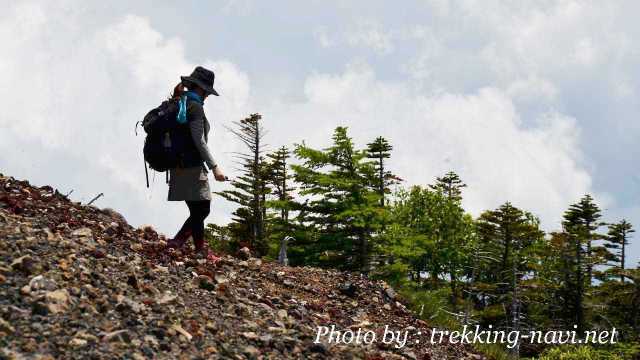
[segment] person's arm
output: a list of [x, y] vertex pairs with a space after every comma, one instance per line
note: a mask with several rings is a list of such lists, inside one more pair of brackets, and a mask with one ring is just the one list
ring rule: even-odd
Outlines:
[[204, 110], [199, 104], [190, 103], [188, 109], [188, 114], [190, 128], [193, 141], [201, 156], [209, 169], [212, 170], [216, 168], [217, 164], [213, 157], [205, 140], [204, 127]]

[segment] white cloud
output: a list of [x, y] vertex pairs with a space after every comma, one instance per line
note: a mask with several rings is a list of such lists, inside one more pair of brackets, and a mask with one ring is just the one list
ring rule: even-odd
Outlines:
[[[268, 110], [268, 114], [282, 120], [289, 132], [276, 136], [279, 143], [289, 143], [306, 139], [308, 144], [325, 147], [334, 127], [338, 125], [347, 125], [360, 146], [380, 135], [388, 137], [395, 148], [390, 164], [398, 174], [412, 184], [426, 184], [450, 170], [457, 171], [470, 186], [465, 192], [465, 205], [476, 215], [482, 210], [496, 207], [508, 200], [539, 215], [547, 227], [553, 228], [567, 205], [586, 193], [592, 192], [590, 176], [581, 165], [581, 154], [579, 148], [579, 133], [575, 119], [559, 113], [548, 113], [540, 117], [535, 127], [524, 127], [517, 109], [509, 94], [497, 88], [484, 88], [469, 94], [444, 93], [431, 96], [420, 95], [405, 84], [378, 81], [372, 69], [364, 64], [350, 66], [344, 73], [335, 75], [317, 74], [308, 78], [305, 85], [306, 103], [280, 105]], [[310, 124], [314, 124], [314, 132], [304, 131]]]
[[445, 52], [445, 47], [438, 35], [429, 26], [413, 26], [402, 31], [403, 38], [419, 42], [420, 46], [419, 51], [411, 58], [401, 65], [401, 69], [406, 74], [416, 79], [426, 82], [430, 81], [437, 75], [433, 65]]
[[[605, 74], [619, 77], [634, 69], [634, 64], [626, 62], [631, 58], [638, 56], [633, 44], [633, 33], [624, 25], [634, 21], [629, 14], [632, 10], [623, 2], [571, 1], [553, 1], [509, 2], [489, 0], [485, 1], [428, 1], [433, 18], [428, 22], [418, 26], [426, 36], [416, 36], [418, 49], [415, 55], [404, 61], [404, 67], [409, 75], [424, 81], [427, 85], [459, 90], [468, 90], [481, 84], [489, 84], [505, 89], [532, 78], [544, 79], [538, 92], [545, 92], [551, 85], [561, 91], [564, 86], [572, 86], [575, 80], [596, 80]], [[616, 91], [614, 84], [603, 83], [612, 91]], [[447, 47], [436, 47], [440, 43], [446, 43]]]
[[[263, 114], [272, 147], [303, 141], [316, 146], [326, 145], [336, 125], [347, 125], [360, 146], [379, 135], [387, 136], [395, 147], [392, 168], [410, 183], [425, 184], [449, 170], [457, 171], [469, 185], [464, 202], [474, 212], [495, 207], [506, 200], [540, 215], [546, 227], [554, 227], [566, 206], [593, 189], [581, 156], [580, 129], [571, 113], [553, 109], [563, 96], [563, 78], [587, 76], [606, 65], [614, 75], [610, 83], [622, 97], [635, 93], [635, 83], [613, 66], [630, 51], [630, 39], [618, 31], [598, 33], [596, 14], [611, 20], [609, 6], [567, 2], [524, 9], [501, 2], [459, 2], [433, 1], [436, 17], [455, 16], [464, 27], [454, 31], [423, 24], [403, 31], [386, 30], [373, 21], [358, 21], [345, 37], [331, 38], [322, 27], [314, 33], [321, 46], [333, 46], [338, 42], [371, 49], [378, 54], [391, 54], [399, 41], [417, 41], [421, 50], [411, 59], [400, 59], [407, 74], [430, 85], [436, 92], [418, 92], [410, 79], [382, 81], [365, 61], [348, 66], [343, 72], [315, 73], [304, 79], [304, 86], [296, 88], [304, 98], [267, 100], [265, 94], [253, 94], [249, 76], [237, 64], [225, 59], [204, 60], [203, 64], [216, 70], [216, 86], [222, 96], [207, 101], [207, 113], [214, 126], [212, 141], [213, 153], [232, 176], [232, 151], [240, 150], [238, 142], [221, 126], [257, 111]], [[187, 213], [182, 204], [167, 204], [163, 178], [157, 175], [153, 190], [145, 190], [141, 154], [142, 136], [133, 137], [133, 124], [167, 95], [180, 76], [189, 73], [195, 64], [187, 53], [184, 39], [166, 36], [145, 17], [130, 15], [104, 18], [74, 2], [31, 2], [10, 5], [0, 17], [0, 40], [4, 50], [0, 62], [0, 97], [5, 114], [0, 119], [0, 167], [9, 174], [66, 189], [73, 188], [75, 197], [87, 200], [100, 191], [106, 194], [98, 203], [118, 209], [134, 224], [152, 223], [169, 234], [174, 231]], [[216, 198], [209, 221], [226, 222], [234, 207]], [[536, 114], [524, 113], [521, 103], [550, 104]], [[274, 80], [272, 92], [277, 93], [281, 84]]]
[[225, 4], [222, 7], [222, 12], [227, 15], [234, 15], [236, 14], [241, 16], [245, 16], [250, 15], [253, 11], [253, 4], [251, 0], [226, 0]]
[[323, 48], [328, 48], [334, 46], [335, 41], [331, 39], [328, 34], [327, 29], [326, 27], [322, 26], [314, 29], [313, 34], [313, 35], [316, 40], [320, 45]]
[[394, 50], [391, 32], [384, 30], [379, 24], [372, 20], [359, 19], [352, 28], [347, 31], [346, 38], [347, 43], [352, 46], [360, 46], [372, 49], [374, 51], [379, 54], [389, 54]]
[[392, 32], [384, 29], [379, 23], [371, 19], [359, 18], [349, 25], [347, 29], [337, 34], [330, 34], [327, 26], [318, 26], [313, 29], [313, 37], [322, 48], [330, 48], [340, 45], [366, 49], [370, 50], [379, 55], [384, 55], [392, 53], [394, 49], [393, 40], [394, 36]]
[[575, 63], [580, 65], [587, 66], [593, 66], [597, 62], [600, 55], [593, 42], [589, 37], [578, 40], [574, 47], [572, 56]]
[[557, 98], [559, 90], [557, 88], [551, 81], [533, 76], [529, 76], [528, 78], [515, 80], [507, 87], [506, 91], [509, 96], [515, 99], [522, 101], [552, 103]]
[[[86, 201], [99, 192], [106, 194], [96, 205], [113, 207], [124, 214], [133, 224], [151, 223], [170, 235], [185, 220], [186, 208], [183, 204], [166, 202], [166, 188], [163, 175], [150, 174], [154, 184], [151, 190], [145, 188], [143, 162], [141, 153], [143, 136], [134, 137], [134, 124], [151, 108], [158, 105], [179, 81], [179, 76], [189, 74], [195, 65], [187, 59], [182, 42], [179, 38], [168, 38], [152, 28], [147, 18], [131, 15], [97, 20], [96, 15], [72, 2], [54, 4], [33, 2], [9, 7], [5, 16], [0, 19], [0, 40], [7, 50], [0, 59], [0, 68], [5, 69], [0, 80], [0, 93], [4, 114], [0, 120], [2, 139], [0, 143], [0, 168], [14, 176], [27, 178], [37, 184], [50, 184], [61, 189], [74, 189], [73, 198]], [[204, 62], [216, 71], [220, 92], [225, 96], [208, 101], [206, 107], [214, 126], [222, 119], [240, 118], [249, 96], [249, 78], [228, 60]], [[218, 142], [225, 134], [215, 127], [211, 142], [213, 151], [221, 164], [230, 166], [231, 154], [222, 151]], [[210, 220], [223, 222], [229, 219], [231, 211], [230, 205], [215, 205]], [[218, 190], [222, 187], [215, 183], [214, 188]]]

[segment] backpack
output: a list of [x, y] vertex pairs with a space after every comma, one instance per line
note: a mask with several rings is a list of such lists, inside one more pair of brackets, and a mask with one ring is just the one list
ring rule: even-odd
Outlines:
[[[179, 99], [171, 99], [163, 102], [157, 107], [151, 110], [147, 113], [142, 121], [142, 126], [147, 134], [144, 143], [143, 151], [145, 166], [146, 185], [149, 187], [147, 163], [151, 169], [160, 172], [166, 172], [166, 180], [168, 184], [168, 170], [177, 166], [180, 162], [185, 147], [184, 130], [185, 125], [178, 123], [176, 119], [179, 106]], [[137, 126], [140, 122], [136, 123], [136, 131]]]

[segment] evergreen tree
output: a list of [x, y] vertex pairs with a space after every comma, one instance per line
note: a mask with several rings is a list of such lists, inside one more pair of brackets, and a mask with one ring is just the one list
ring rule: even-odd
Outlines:
[[266, 196], [269, 190], [267, 186], [267, 172], [263, 155], [263, 144], [264, 130], [260, 123], [261, 115], [253, 113], [249, 118], [234, 122], [237, 128], [229, 130], [245, 144], [248, 153], [237, 153], [242, 174], [230, 182], [234, 189], [215, 193], [230, 201], [238, 204], [239, 206], [234, 213], [233, 223], [231, 228], [238, 241], [249, 240], [248, 245], [255, 250], [258, 255], [266, 255], [267, 247], [265, 232], [265, 221], [266, 209], [264, 205]]
[[621, 270], [617, 269], [617, 274], [623, 277], [623, 281], [607, 280], [598, 284], [597, 288], [592, 297], [591, 302], [598, 305], [599, 311], [594, 313], [594, 321], [593, 328], [600, 327], [609, 327], [614, 326], [619, 330], [620, 334], [617, 341], [640, 341], [640, 269], [629, 269]]
[[608, 244], [604, 244], [607, 248], [618, 252], [617, 254], [612, 254], [611, 259], [613, 262], [618, 264], [618, 268], [620, 271], [620, 281], [624, 283], [624, 275], [622, 274], [625, 269], [626, 251], [626, 247], [629, 243], [630, 235], [635, 231], [630, 223], [623, 219], [618, 223], [609, 225], [609, 229], [607, 238]]
[[518, 324], [524, 311], [519, 292], [524, 277], [532, 271], [531, 264], [537, 245], [543, 241], [544, 233], [539, 228], [539, 220], [531, 214], [515, 207], [511, 203], [507, 202], [495, 210], [483, 212], [477, 222], [477, 228], [479, 239], [483, 251], [492, 255], [498, 261], [488, 263], [479, 279], [482, 283], [494, 285], [487, 288], [490, 296], [488, 302], [484, 305], [491, 312], [495, 312], [496, 308], [506, 308], [506, 313], [493, 321], [501, 321], [506, 325], [513, 326]]
[[[519, 292], [521, 319], [526, 320], [520, 324], [528, 326], [532, 329], [571, 328], [574, 323], [572, 317], [568, 317], [564, 310], [568, 308], [567, 301], [571, 300], [570, 294], [565, 293], [562, 284], [566, 282], [569, 275], [565, 270], [567, 269], [566, 263], [573, 259], [566, 237], [566, 233], [560, 232], [551, 232], [547, 238], [541, 238], [532, 246], [520, 252], [525, 258], [520, 257], [521, 263], [525, 269], [525, 276], [518, 281], [521, 288]], [[523, 350], [535, 353], [540, 350], [536, 346], [528, 346]]]
[[290, 203], [293, 198], [293, 193], [295, 189], [291, 184], [292, 176], [288, 170], [288, 160], [291, 156], [287, 147], [283, 146], [274, 152], [267, 154], [266, 174], [265, 178], [270, 190], [271, 199], [265, 203], [265, 208], [269, 208], [274, 210], [279, 214], [267, 222], [269, 229], [270, 242], [273, 246], [274, 254], [279, 245], [284, 237], [292, 235], [293, 227], [289, 220]]
[[577, 203], [570, 206], [564, 216], [565, 220], [564, 223], [570, 229], [576, 232], [575, 235], [581, 236], [583, 241], [586, 246], [582, 260], [586, 264], [587, 282], [590, 286], [593, 276], [593, 268], [597, 261], [597, 257], [594, 256], [593, 241], [603, 237], [595, 232], [602, 224], [598, 221], [602, 216], [598, 207], [591, 196], [587, 194]]
[[446, 176], [436, 178], [436, 183], [428, 186], [439, 193], [447, 200], [441, 207], [445, 211], [442, 217], [442, 221], [438, 235], [438, 247], [445, 252], [443, 257], [445, 266], [448, 270], [451, 292], [451, 301], [455, 311], [458, 297], [457, 289], [459, 278], [458, 273], [463, 270], [462, 265], [464, 261], [460, 252], [456, 249], [461, 249], [466, 245], [468, 241], [467, 237], [472, 233], [472, 220], [464, 221], [464, 210], [461, 203], [462, 199], [462, 189], [466, 186], [455, 172], [451, 171], [444, 175]]
[[579, 333], [585, 329], [586, 319], [584, 302], [591, 284], [594, 261], [592, 241], [601, 237], [595, 231], [601, 226], [598, 221], [601, 216], [600, 211], [590, 195], [585, 195], [578, 203], [571, 205], [564, 215], [563, 225], [568, 247], [572, 248], [572, 260], [564, 264], [569, 268], [562, 270], [571, 274], [563, 285], [565, 288], [563, 292], [572, 299], [567, 302], [568, 308], [564, 310], [566, 314], [572, 317], [574, 322], [577, 326]]
[[[588, 194], [564, 213], [561, 231], [550, 233], [546, 239], [535, 216], [507, 202], [495, 210], [485, 211], [475, 222], [462, 208], [463, 190], [466, 186], [457, 174], [449, 172], [430, 185], [402, 188], [389, 195], [389, 187], [398, 179], [387, 170], [392, 146], [380, 136], [363, 149], [357, 149], [344, 127], [336, 127], [330, 147], [315, 150], [304, 143], [296, 145], [293, 153], [300, 162], [290, 166], [290, 153], [285, 146], [262, 158], [262, 131], [257, 114], [238, 123], [234, 133], [247, 145], [248, 153], [240, 155], [243, 174], [233, 182], [234, 189], [219, 194], [240, 205], [234, 213], [234, 221], [227, 226], [209, 225], [207, 234], [219, 251], [232, 251], [245, 240], [258, 251], [265, 253], [266, 245], [278, 245], [286, 235], [293, 236], [288, 255], [292, 265], [316, 265], [366, 272], [374, 270], [393, 285], [402, 286], [401, 292], [412, 302], [422, 304], [433, 321], [450, 321], [452, 316], [463, 317], [464, 324], [472, 324], [477, 318], [481, 327], [492, 325], [511, 330], [544, 329], [572, 329], [575, 323], [579, 334], [588, 325], [593, 328], [614, 327], [620, 330], [620, 340], [637, 343], [640, 329], [640, 269], [627, 269], [628, 242], [635, 229], [625, 220], [609, 225], [606, 238], [599, 234], [601, 211]], [[524, 345], [513, 349], [513, 355], [536, 356], [542, 348]], [[374, 266], [377, 255], [383, 258], [385, 266]], [[606, 260], [614, 267], [603, 273], [601, 269]], [[605, 239], [604, 247], [597, 240]]]
[[435, 190], [440, 191], [446, 195], [450, 199], [458, 201], [462, 200], [462, 188], [466, 187], [466, 186], [455, 172], [451, 171], [441, 177], [437, 177], [435, 185], [428, 185]]
[[[544, 327], [561, 325], [568, 328], [575, 324], [575, 311], [573, 311], [575, 283], [575, 247], [568, 232], [551, 232], [549, 240], [541, 250], [540, 256], [541, 260], [537, 265], [535, 281], [538, 289], [544, 290], [533, 294], [533, 298], [540, 304], [540, 314], [537, 323]], [[556, 319], [563, 322], [559, 324], [550, 319]]]
[[294, 178], [299, 185], [299, 194], [305, 198], [292, 203], [291, 208], [299, 211], [297, 218], [300, 223], [312, 227], [313, 231], [306, 238], [305, 256], [305, 264], [318, 263], [348, 269], [355, 269], [365, 272], [369, 271], [369, 257], [372, 246], [371, 241], [381, 226], [384, 213], [379, 206], [379, 194], [373, 190], [374, 167], [371, 162], [366, 161], [366, 151], [355, 149], [352, 139], [348, 136], [346, 127], [337, 127], [333, 136], [333, 145], [323, 150], [312, 149], [304, 144], [297, 144], [294, 152], [298, 159], [302, 160], [303, 164], [290, 166], [294, 173]]
[[390, 158], [392, 147], [384, 137], [378, 137], [371, 143], [367, 144], [367, 157], [376, 161], [375, 166], [376, 177], [375, 182], [375, 186], [378, 192], [380, 199], [380, 204], [383, 208], [385, 205], [385, 195], [389, 190], [389, 186], [396, 182], [398, 178], [386, 169], [384, 160]]

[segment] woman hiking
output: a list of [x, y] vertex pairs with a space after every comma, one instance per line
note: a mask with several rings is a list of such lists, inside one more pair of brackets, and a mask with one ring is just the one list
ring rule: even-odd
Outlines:
[[177, 122], [187, 124], [185, 135], [193, 141], [187, 140], [186, 149], [180, 166], [170, 169], [170, 178], [168, 194], [168, 201], [185, 201], [189, 211], [189, 216], [173, 239], [168, 240], [167, 247], [178, 249], [182, 247], [189, 237], [193, 238], [197, 257], [207, 258], [213, 255], [209, 251], [204, 239], [204, 221], [210, 212], [211, 194], [208, 178], [208, 169], [212, 171], [216, 181], [223, 181], [227, 179], [213, 158], [207, 144], [210, 125], [205, 115], [203, 107], [204, 101], [210, 94], [219, 95], [213, 87], [215, 75], [212, 71], [199, 66], [188, 76], [181, 76], [181, 82], [174, 89], [172, 97], [180, 100]]

